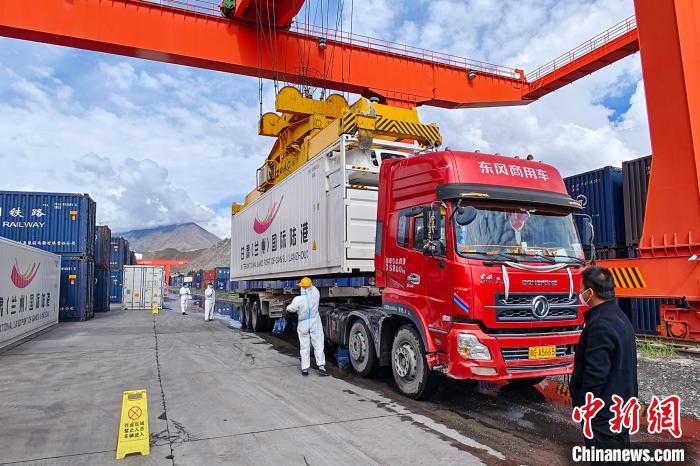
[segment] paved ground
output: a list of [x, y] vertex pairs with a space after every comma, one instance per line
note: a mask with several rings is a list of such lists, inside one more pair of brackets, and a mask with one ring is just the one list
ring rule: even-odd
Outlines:
[[152, 450], [150, 457], [128, 457], [122, 464], [301, 464], [448, 464], [501, 463], [503, 455], [380, 394], [336, 377], [299, 376], [297, 358], [279, 351], [257, 336], [228, 328], [222, 320], [205, 324], [199, 315], [182, 316], [165, 310], [154, 320], [148, 312], [113, 310], [87, 322], [64, 324], [0, 355], [0, 431], [0, 464], [43, 464], [92, 465], [113, 463], [122, 391], [147, 388]]
[[[376, 378], [363, 379], [330, 363], [332, 378], [300, 377], [295, 336], [257, 335], [229, 328], [224, 320], [205, 324], [201, 312], [192, 312], [186, 318], [166, 309], [154, 321], [148, 312], [114, 310], [88, 322], [64, 324], [20, 346], [0, 354], [0, 464], [40, 464], [89, 465], [113, 463], [121, 395], [124, 390], [144, 388], [148, 390], [152, 450], [150, 457], [128, 457], [122, 464], [175, 464], [179, 465], [222, 464], [410, 464], [437, 463], [508, 465], [541, 465], [564, 464], [582, 435], [572, 419], [566, 378], [551, 378], [533, 387], [513, 387], [501, 384], [446, 381], [433, 399], [416, 403], [396, 393], [390, 373], [384, 369]], [[693, 393], [697, 385], [697, 361], [640, 361], [640, 389], [644, 402], [648, 393]], [[700, 422], [687, 409], [684, 405], [683, 440], [687, 451], [700, 458]], [[639, 433], [633, 441], [668, 441], [672, 438]]]

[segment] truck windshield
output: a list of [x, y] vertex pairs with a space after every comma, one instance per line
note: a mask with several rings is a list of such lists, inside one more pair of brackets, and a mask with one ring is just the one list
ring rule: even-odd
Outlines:
[[454, 221], [456, 252], [463, 257], [479, 259], [491, 258], [495, 260], [502, 260], [510, 256], [517, 256], [517, 261], [548, 262], [580, 262], [585, 259], [572, 215], [567, 213], [558, 213], [534, 209], [490, 208], [476, 208], [477, 214], [474, 220], [467, 225], [459, 225]]

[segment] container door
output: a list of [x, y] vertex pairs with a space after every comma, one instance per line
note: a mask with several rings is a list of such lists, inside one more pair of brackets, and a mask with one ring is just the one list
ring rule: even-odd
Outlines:
[[376, 222], [376, 217], [378, 193], [376, 190], [364, 189], [366, 190], [352, 189], [347, 189], [346, 226], [346, 256], [348, 260], [356, 259], [365, 260], [373, 266], [375, 246]]

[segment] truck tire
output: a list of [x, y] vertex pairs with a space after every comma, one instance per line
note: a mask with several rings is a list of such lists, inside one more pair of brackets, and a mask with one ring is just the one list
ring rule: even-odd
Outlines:
[[247, 302], [244, 309], [245, 309], [245, 325], [242, 327], [246, 329], [251, 329], [252, 314], [251, 309], [252, 311], [252, 304], [249, 302]]
[[252, 329], [255, 333], [263, 331], [265, 326], [265, 320], [260, 308], [260, 304], [257, 300], [252, 306], [251, 313], [251, 325], [250, 325]]
[[245, 329], [246, 327], [246, 311], [247, 303], [243, 302], [239, 307], [239, 320], [241, 324], [241, 329]]
[[439, 386], [439, 380], [438, 375], [430, 370], [427, 365], [425, 351], [420, 336], [413, 326], [405, 325], [400, 327], [395, 336], [392, 346], [391, 363], [394, 379], [401, 393], [413, 399], [426, 399], [433, 395]]
[[374, 344], [371, 334], [364, 321], [358, 319], [353, 324], [351, 328], [348, 340], [349, 355], [351, 364], [355, 372], [362, 377], [367, 377], [374, 371], [377, 365]]

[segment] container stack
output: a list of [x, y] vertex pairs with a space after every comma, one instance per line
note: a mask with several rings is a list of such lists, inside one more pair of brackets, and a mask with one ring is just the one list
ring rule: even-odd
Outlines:
[[59, 310], [59, 320], [86, 320], [94, 316], [94, 301], [93, 297], [95, 265], [96, 203], [86, 194], [20, 192], [0, 191], [0, 236], [57, 254], [61, 255], [61, 276]]
[[104, 312], [109, 311], [110, 307], [109, 295], [110, 287], [110, 263], [111, 231], [108, 226], [96, 226], [96, 232], [95, 255], [95, 275], [94, 298], [94, 312]]
[[[647, 156], [640, 158], [623, 162], [623, 196], [626, 243], [629, 257], [638, 257], [637, 249], [642, 235], [652, 157]], [[661, 304], [669, 304], [680, 305], [680, 300], [657, 298], [624, 298], [619, 300], [621, 306], [629, 316], [634, 327], [639, 333], [656, 334], [657, 328], [661, 323], [660, 308]]]
[[[627, 257], [627, 247], [625, 241], [625, 225], [623, 213], [623, 174], [620, 168], [608, 166], [603, 168], [565, 178], [564, 182], [571, 197], [580, 200], [584, 205], [583, 213], [591, 217], [595, 232], [594, 242], [596, 259], [615, 259]], [[591, 259], [592, 253], [591, 248], [584, 248], [587, 260]], [[583, 219], [580, 217], [576, 217], [577, 226], [581, 232]]]
[[201, 288], [204, 289], [207, 287], [208, 283], [211, 283], [216, 287], [217, 276], [216, 269], [210, 269], [206, 270], [202, 270], [202, 279]]
[[203, 275], [203, 271], [202, 270], [198, 270], [194, 272], [192, 279], [192, 287], [195, 289], [201, 289], [202, 287], [203, 280], [202, 279]]
[[110, 303], [121, 303], [122, 297], [123, 269], [127, 255], [128, 242], [122, 237], [112, 237], [110, 244], [110, 256], [109, 260], [110, 270], [110, 286], [109, 299]]
[[[585, 205], [583, 212], [591, 216], [595, 230], [596, 260], [627, 258], [633, 258], [638, 256], [637, 248], [642, 234], [651, 163], [651, 155], [637, 159], [623, 162], [622, 168], [607, 167], [573, 176], [563, 179], [571, 197], [584, 201]], [[618, 302], [629, 318], [637, 333], [658, 334], [657, 327], [661, 324], [660, 305], [665, 304], [681, 305], [679, 300], [655, 298], [620, 298]], [[584, 248], [587, 260], [591, 258], [591, 251]], [[577, 226], [581, 229], [581, 220], [577, 218]]]
[[218, 290], [229, 290], [230, 274], [230, 267], [218, 267], [214, 270], [216, 270], [216, 283], [215, 288]]

